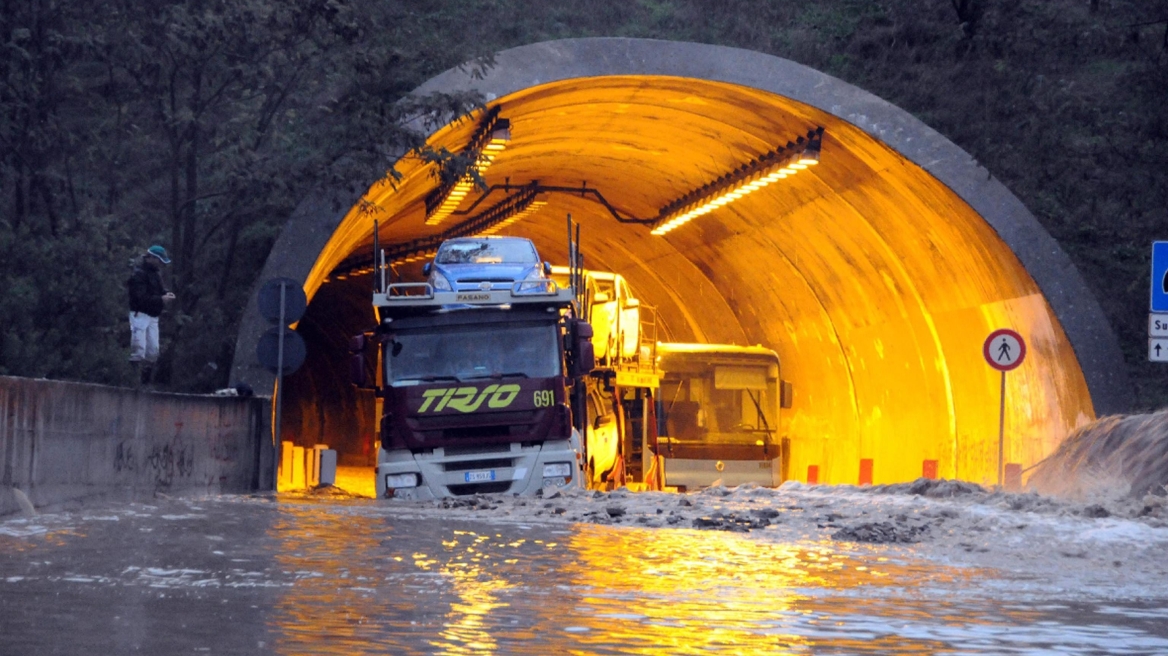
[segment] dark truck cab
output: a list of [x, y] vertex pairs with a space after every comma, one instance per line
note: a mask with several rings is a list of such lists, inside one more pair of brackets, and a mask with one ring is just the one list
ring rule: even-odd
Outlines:
[[574, 381], [593, 367], [589, 325], [571, 318], [572, 293], [550, 281], [518, 282], [511, 289], [474, 292], [436, 292], [427, 283], [391, 285], [373, 297], [380, 324], [374, 335], [379, 348], [380, 446], [375, 476], [378, 497], [426, 499], [482, 493], [532, 494], [545, 486], [581, 485], [580, 439], [573, 427], [569, 398]]

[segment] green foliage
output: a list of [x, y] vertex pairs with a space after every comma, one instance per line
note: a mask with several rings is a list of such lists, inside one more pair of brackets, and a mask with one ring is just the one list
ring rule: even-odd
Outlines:
[[[226, 384], [238, 323], [254, 281], [284, 221], [303, 195], [318, 185], [355, 180], [366, 183], [386, 175], [399, 154], [421, 145], [421, 138], [401, 127], [405, 113], [445, 121], [475, 105], [473, 98], [447, 96], [396, 103], [430, 73], [470, 60], [480, 53], [438, 42], [424, 27], [436, 14], [363, 0], [242, 0], [238, 2], [110, 0], [97, 13], [82, 4], [0, 0], [0, 100], [0, 300], [0, 373], [71, 378], [112, 383], [128, 381], [125, 277], [129, 259], [153, 242], [166, 244], [175, 263], [164, 273], [178, 297], [164, 316], [159, 378], [174, 389], [203, 390]], [[445, 164], [448, 154], [417, 149], [415, 155]]]

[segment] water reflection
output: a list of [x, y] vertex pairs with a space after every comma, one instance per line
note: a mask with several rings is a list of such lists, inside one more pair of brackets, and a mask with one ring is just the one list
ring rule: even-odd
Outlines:
[[[492, 635], [493, 613], [511, 605], [499, 599], [501, 593], [513, 587], [510, 583], [495, 577], [485, 570], [491, 555], [483, 552], [482, 543], [490, 540], [490, 536], [476, 534], [470, 531], [455, 531], [454, 539], [442, 544], [453, 557], [442, 569], [442, 573], [459, 599], [453, 602], [446, 616], [440, 639], [431, 643], [442, 654], [456, 655], [494, 653], [498, 645]], [[463, 550], [463, 538], [468, 538], [469, 545]]]
[[332, 653], [364, 653], [385, 627], [376, 626], [384, 619], [384, 605], [400, 607], [404, 599], [379, 600], [377, 592], [384, 576], [378, 554], [383, 551], [381, 544], [389, 531], [386, 526], [370, 527], [371, 518], [335, 510], [326, 512], [316, 503], [279, 503], [279, 518], [268, 528], [275, 563], [287, 586], [288, 593], [281, 596], [273, 610], [275, 621], [271, 631], [277, 652], [287, 654]]
[[891, 628], [893, 623], [969, 623], [966, 610], [918, 598], [914, 591], [928, 588], [963, 589], [978, 572], [899, 563], [875, 554], [848, 555], [825, 544], [772, 544], [736, 534], [682, 530], [653, 530], [584, 525], [563, 528], [502, 526], [493, 531], [480, 524], [396, 521], [373, 512], [324, 512], [314, 504], [281, 503], [282, 518], [270, 531], [277, 540], [276, 563], [294, 578], [276, 606], [271, 626], [279, 653], [428, 653], [461, 654], [574, 652], [583, 653], [800, 653], [825, 649], [849, 652], [931, 652], [945, 648], [945, 641], [926, 632], [916, 637]]
[[[558, 628], [577, 633], [569, 641], [593, 650], [644, 654], [665, 652], [679, 654], [731, 651], [738, 654], [803, 652], [814, 646], [854, 652], [892, 649], [928, 652], [942, 646], [934, 641], [887, 640], [883, 638], [815, 628], [818, 623], [838, 624], [834, 612], [856, 612], [865, 594], [887, 596], [892, 588], [924, 580], [953, 585], [972, 573], [946, 570], [925, 572], [875, 556], [860, 561], [825, 544], [771, 544], [737, 534], [691, 531], [613, 530], [607, 527], [579, 526], [568, 544], [575, 558], [564, 570], [580, 594], [570, 610], [575, 626]], [[545, 618], [548, 631], [557, 629], [555, 611]], [[838, 633], [825, 641], [824, 633]]]

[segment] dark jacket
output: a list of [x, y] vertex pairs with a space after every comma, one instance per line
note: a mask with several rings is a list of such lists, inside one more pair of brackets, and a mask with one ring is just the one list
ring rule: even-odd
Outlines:
[[161, 315], [165, 305], [162, 297], [167, 293], [162, 280], [160, 267], [153, 257], [144, 257], [135, 267], [133, 273], [128, 281], [129, 299], [129, 308], [131, 312], [142, 312], [153, 317], [157, 317]]

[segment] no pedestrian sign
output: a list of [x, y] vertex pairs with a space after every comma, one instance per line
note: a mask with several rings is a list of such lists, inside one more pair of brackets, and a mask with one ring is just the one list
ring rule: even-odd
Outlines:
[[1004, 372], [1012, 370], [1021, 365], [1026, 356], [1026, 345], [1020, 334], [1010, 329], [998, 329], [991, 333], [984, 342], [983, 349], [983, 355], [988, 364], [995, 369]]

